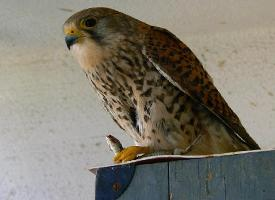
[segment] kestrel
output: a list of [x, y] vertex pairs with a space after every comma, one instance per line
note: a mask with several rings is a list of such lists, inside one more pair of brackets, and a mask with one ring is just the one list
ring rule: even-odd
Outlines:
[[111, 115], [114, 120], [135, 142], [136, 146], [127, 147], [114, 157], [114, 162], [122, 162], [134, 159], [140, 155], [164, 150], [189, 155], [199, 155], [259, 149], [258, 145], [249, 135], [241, 123], [238, 117], [231, 109], [214, 85], [212, 80], [198, 59], [190, 49], [174, 35], [165, 29], [149, 25], [130, 16], [109, 8], [97, 7], [80, 11], [73, 15], [65, 22], [64, 27], [65, 40], [68, 48], [79, 62], [89, 81], [103, 101], [106, 109]]

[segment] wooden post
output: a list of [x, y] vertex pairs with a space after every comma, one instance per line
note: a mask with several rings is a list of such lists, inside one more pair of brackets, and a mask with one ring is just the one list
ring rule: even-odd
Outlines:
[[254, 151], [220, 155], [210, 156], [166, 156], [146, 158], [125, 164], [93, 169], [94, 173], [96, 170], [96, 200], [112, 199], [129, 200], [139, 199], [162, 200], [166, 199], [177, 200], [250, 200], [254, 199], [259, 200], [275, 200], [275, 150], [269, 151]]

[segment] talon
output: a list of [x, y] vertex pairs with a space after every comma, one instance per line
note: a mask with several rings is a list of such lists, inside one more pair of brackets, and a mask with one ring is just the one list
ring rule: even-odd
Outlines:
[[126, 161], [134, 160], [139, 155], [147, 154], [151, 152], [150, 148], [149, 147], [135, 146], [131, 146], [124, 149], [118, 153], [116, 155], [113, 159], [114, 162], [117, 163], [128, 162]]

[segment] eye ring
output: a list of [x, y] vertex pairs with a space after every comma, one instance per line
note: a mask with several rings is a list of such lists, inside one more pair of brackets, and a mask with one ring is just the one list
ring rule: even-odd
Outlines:
[[83, 25], [87, 28], [91, 28], [95, 26], [97, 22], [98, 21], [94, 18], [87, 18], [89, 19], [85, 19], [83, 22]]

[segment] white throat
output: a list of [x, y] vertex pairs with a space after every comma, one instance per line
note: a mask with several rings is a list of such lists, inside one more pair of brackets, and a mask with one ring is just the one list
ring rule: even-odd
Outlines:
[[91, 71], [94, 67], [102, 62], [103, 56], [103, 50], [96, 44], [88, 39], [83, 39], [85, 40], [80, 41], [75, 44], [71, 46], [71, 50], [70, 50], [74, 56], [78, 61], [82, 69], [87, 72]]

